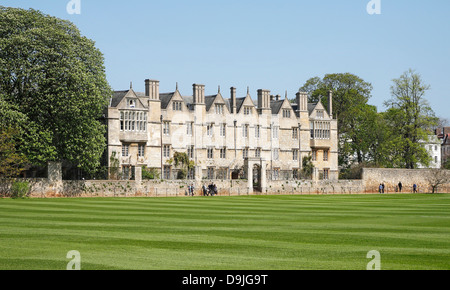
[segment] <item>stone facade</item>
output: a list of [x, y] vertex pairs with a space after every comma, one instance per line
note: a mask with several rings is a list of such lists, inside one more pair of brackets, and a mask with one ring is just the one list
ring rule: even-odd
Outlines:
[[241, 174], [258, 183], [261, 190], [265, 190], [264, 180], [299, 179], [303, 157], [312, 155], [314, 167], [313, 180], [338, 180], [338, 143], [337, 120], [333, 118], [331, 108], [325, 108], [322, 103], [310, 104], [306, 93], [298, 92], [293, 103], [288, 100], [287, 92], [285, 98], [271, 95], [269, 90], [257, 90], [257, 99], [254, 101], [248, 90], [246, 96], [238, 97], [236, 88], [230, 88], [229, 98], [225, 98], [219, 89], [217, 93], [212, 95], [205, 95], [205, 85], [193, 84], [193, 93], [189, 96], [182, 95], [177, 88], [173, 93], [159, 93], [159, 80], [145, 80], [145, 93], [135, 92], [132, 88], [124, 91], [116, 91], [111, 99], [107, 112], [108, 140], [108, 166], [111, 167], [111, 156], [117, 156], [122, 171], [144, 166], [159, 170], [162, 179], [174, 179], [175, 167], [169, 162], [175, 152], [186, 152], [195, 164], [195, 170], [189, 173], [189, 178], [198, 181], [209, 179], [231, 180]]

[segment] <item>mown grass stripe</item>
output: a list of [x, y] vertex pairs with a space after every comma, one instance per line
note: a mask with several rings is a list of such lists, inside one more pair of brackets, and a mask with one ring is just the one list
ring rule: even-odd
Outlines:
[[83, 269], [364, 269], [368, 261], [365, 256], [369, 250], [380, 250], [384, 269], [450, 269], [450, 216], [448, 210], [450, 195], [354, 195], [332, 196], [254, 196], [203, 198], [122, 198], [7, 200], [0, 200], [0, 269], [64, 269], [67, 262], [65, 255], [69, 250], [78, 250], [82, 255]]

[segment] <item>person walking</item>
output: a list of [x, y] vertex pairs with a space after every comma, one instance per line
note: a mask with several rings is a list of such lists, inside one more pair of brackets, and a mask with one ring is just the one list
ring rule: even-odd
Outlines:
[[379, 192], [381, 195], [382, 191], [382, 185], [380, 182], [379, 188]]
[[417, 193], [417, 186], [415, 183], [413, 186], [413, 193]]
[[400, 181], [398, 185], [399, 190], [400, 194], [402, 191], [402, 184]]
[[211, 184], [213, 183], [209, 184], [208, 189], [208, 194], [209, 196], [213, 196], [214, 195], [213, 188], [213, 184]]
[[193, 184], [189, 185], [188, 188], [189, 196], [194, 196], [194, 188]]

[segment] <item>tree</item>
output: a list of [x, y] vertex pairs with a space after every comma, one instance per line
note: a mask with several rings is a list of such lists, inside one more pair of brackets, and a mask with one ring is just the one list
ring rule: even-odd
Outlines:
[[[105, 127], [101, 121], [103, 111], [111, 94], [111, 89], [106, 80], [103, 56], [92, 40], [82, 36], [77, 28], [70, 22], [46, 15], [33, 9], [28, 10], [0, 7], [0, 93], [8, 104], [16, 106], [18, 112], [24, 115], [33, 129], [28, 136], [40, 150], [28, 150], [27, 156], [31, 162], [42, 164], [48, 161], [67, 161], [89, 172], [94, 171], [100, 164], [100, 160], [106, 146]], [[22, 146], [19, 151], [27, 151]]]
[[355, 156], [359, 163], [366, 161], [367, 154], [370, 146], [373, 142], [369, 126], [371, 127], [376, 117], [376, 108], [367, 104], [371, 96], [372, 85], [355, 75], [348, 73], [326, 74], [323, 79], [316, 77], [309, 79], [299, 90], [309, 93], [309, 102], [315, 103], [320, 100], [326, 107], [329, 102], [327, 93], [331, 90], [333, 94], [333, 114], [338, 120], [339, 144], [339, 166], [348, 167], [352, 161], [350, 156]]
[[349, 111], [352, 107], [366, 104], [371, 97], [372, 85], [354, 74], [348, 73], [337, 73], [333, 74], [327, 74], [321, 79], [318, 77], [314, 77], [308, 80], [299, 90], [309, 93], [309, 102], [316, 103], [320, 100], [326, 107], [328, 104], [328, 92], [331, 90], [333, 94], [333, 113], [338, 119], [338, 127], [339, 131], [346, 128], [347, 123], [347, 119], [351, 117], [351, 113]]
[[191, 161], [187, 153], [183, 152], [174, 152], [174, 154], [173, 158], [169, 160], [169, 164], [173, 162], [176, 167], [181, 166], [181, 170], [179, 171], [178, 176], [179, 179], [183, 179], [187, 178], [188, 174], [188, 171], [194, 168], [196, 166], [195, 165], [194, 161]]
[[427, 175], [426, 178], [432, 190], [432, 193], [435, 194], [439, 186], [448, 183], [450, 180], [450, 175], [448, 170], [436, 169], [431, 169]]
[[311, 179], [312, 177], [313, 172], [314, 168], [314, 164], [312, 162], [312, 156], [310, 155], [306, 156], [304, 156], [302, 160], [302, 170], [301, 172], [303, 177], [307, 179]]
[[45, 131], [40, 131], [37, 125], [29, 119], [26, 115], [19, 111], [19, 107], [15, 104], [11, 104], [5, 101], [5, 97], [0, 94], [0, 128], [13, 130], [15, 132], [10, 137], [11, 144], [14, 144], [14, 151], [26, 158], [29, 163], [34, 164], [40, 164], [44, 163], [46, 159], [50, 159], [55, 156], [53, 151], [44, 145], [51, 141], [51, 137], [49, 133]]
[[0, 178], [12, 178], [18, 176], [25, 168], [27, 164], [27, 159], [21, 154], [16, 151], [14, 140], [14, 135], [16, 135], [17, 131], [11, 128], [6, 128], [0, 127]]
[[385, 106], [389, 108], [384, 116], [392, 131], [392, 148], [398, 152], [390, 154], [395, 158], [396, 166], [411, 169], [417, 168], [418, 164], [428, 165], [431, 159], [426, 150], [420, 141], [428, 141], [428, 132], [438, 124], [438, 120], [425, 98], [426, 92], [430, 89], [429, 85], [424, 84], [422, 77], [411, 69], [401, 75], [398, 79], [394, 79], [391, 88], [392, 98], [385, 102]]

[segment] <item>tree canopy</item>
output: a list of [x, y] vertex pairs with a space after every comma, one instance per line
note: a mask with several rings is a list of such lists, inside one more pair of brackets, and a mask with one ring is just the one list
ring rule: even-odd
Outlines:
[[333, 114], [338, 120], [339, 144], [339, 165], [345, 167], [349, 165], [351, 157], [356, 156], [359, 162], [363, 162], [366, 157], [372, 143], [373, 136], [367, 126], [372, 126], [373, 122], [376, 117], [376, 108], [367, 104], [371, 96], [372, 85], [354, 74], [346, 73], [337, 73], [335, 74], [327, 74], [322, 79], [318, 77], [314, 77], [308, 80], [299, 90], [309, 94], [309, 102], [315, 103], [320, 100], [325, 105], [329, 104], [328, 95], [329, 90], [333, 92]]
[[337, 74], [328, 74], [322, 79], [318, 77], [310, 78], [299, 90], [309, 93], [309, 102], [317, 102], [321, 100], [323, 104], [328, 104], [328, 91], [333, 91], [333, 114], [338, 120], [339, 142], [339, 165], [345, 170], [356, 164], [368, 166], [403, 168], [416, 168], [420, 164], [426, 166], [430, 163], [430, 157], [424, 146], [430, 134], [439, 122], [425, 98], [426, 92], [431, 88], [423, 82], [420, 75], [410, 69], [394, 80], [391, 89], [391, 99], [385, 102], [386, 112], [377, 112], [377, 108], [368, 104], [371, 95], [372, 85], [355, 75], [349, 73]]
[[430, 86], [424, 83], [420, 75], [411, 69], [404, 73], [398, 78], [393, 80], [391, 91], [392, 98], [385, 102], [385, 106], [388, 108], [385, 117], [391, 129], [392, 143], [390, 147], [392, 150], [396, 150], [399, 154], [389, 154], [394, 157], [394, 164], [399, 167], [414, 169], [419, 164], [427, 166], [431, 159], [427, 151], [424, 146], [424, 142], [428, 141], [428, 136], [437, 125], [439, 120], [435, 115], [425, 97], [426, 92], [430, 89]]
[[101, 121], [103, 111], [111, 94], [111, 89], [107, 83], [102, 53], [96, 47], [93, 41], [81, 35], [76, 26], [70, 22], [53, 17], [32, 9], [26, 10], [0, 6], [0, 85], [1, 105], [0, 112], [14, 116], [14, 121], [9, 121], [12, 127], [19, 127], [24, 137], [34, 142], [18, 142], [18, 151], [26, 154], [29, 160], [35, 164], [42, 164], [48, 161], [67, 161], [87, 171], [94, 171], [98, 166], [105, 147], [105, 127]]

